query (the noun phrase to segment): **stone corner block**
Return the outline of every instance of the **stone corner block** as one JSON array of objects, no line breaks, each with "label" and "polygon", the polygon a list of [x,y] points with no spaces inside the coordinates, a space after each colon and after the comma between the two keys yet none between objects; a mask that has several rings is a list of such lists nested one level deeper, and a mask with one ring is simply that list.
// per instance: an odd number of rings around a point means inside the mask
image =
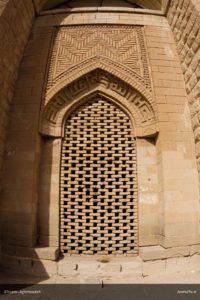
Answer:
[{"label": "stone corner block", "polygon": [[118,262],[110,262],[108,263],[100,263],[99,268],[100,272],[112,273],[116,273],[117,271],[117,273],[121,272],[121,264]]},{"label": "stone corner block", "polygon": [[132,275],[137,276],[142,276],[142,267],[143,263],[141,259],[142,258],[137,257],[136,258],[130,259],[126,262],[125,260],[121,265],[121,270],[123,274],[130,274],[132,277]]},{"label": "stone corner block", "polygon": [[160,274],[165,273],[165,260],[159,260],[155,261],[147,261],[143,263],[143,276],[152,276],[156,274],[156,275]]},{"label": "stone corner block", "polygon": [[188,256],[190,253],[190,247],[188,246],[178,247],[168,248],[166,249],[159,245],[155,246],[141,247],[140,250],[140,254],[139,252],[140,257],[143,261],[154,260],[164,259],[169,258],[177,257]]},{"label": "stone corner block", "polygon": [[34,248],[35,254],[36,254],[38,259],[50,260],[54,261],[58,259],[59,255],[59,250],[58,248],[50,247],[46,247],[42,248]]},{"label": "stone corner block", "polygon": [[78,265],[78,271],[82,273],[91,273],[93,272],[94,274],[98,272],[99,271],[100,263],[95,261],[91,262],[83,261],[81,262],[79,262]]},{"label": "stone corner block", "polygon": [[58,275],[63,276],[65,276],[76,273],[78,268],[78,264],[74,261],[72,261],[63,259],[61,260],[57,263],[58,273]]}]

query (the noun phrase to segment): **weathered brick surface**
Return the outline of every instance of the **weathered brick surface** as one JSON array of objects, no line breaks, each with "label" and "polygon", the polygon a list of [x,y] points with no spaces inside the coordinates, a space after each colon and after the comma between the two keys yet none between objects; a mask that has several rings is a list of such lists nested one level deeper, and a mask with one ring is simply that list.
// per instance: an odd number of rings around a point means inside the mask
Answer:
[{"label": "weathered brick surface", "polygon": [[34,244],[36,215],[37,203],[37,172],[39,153],[38,121],[40,104],[49,49],[51,38],[51,31],[48,27],[41,31],[33,28],[32,32],[25,50],[23,58],[21,62],[18,79],[15,88],[15,92],[10,111],[10,115],[8,131],[7,144],[4,161],[6,166],[3,172],[2,185],[1,218],[4,228],[2,235],[3,242],[7,244],[13,243],[18,245],[25,246]]},{"label": "weathered brick surface", "polygon": [[197,227],[199,215],[198,192],[198,176],[196,167],[194,143],[194,138],[192,132],[190,116],[187,101],[182,72],[173,37],[169,27],[167,24],[161,28],[157,26],[149,26],[145,27],[145,31],[150,65],[154,88],[154,98],[157,105],[159,124],[159,135],[157,141],[157,151],[158,183],[160,203],[164,205],[159,206],[160,214],[160,220],[159,227],[161,240],[160,243],[165,247],[186,245],[189,241],[192,243],[198,239],[198,229]]},{"label": "weathered brick surface", "polygon": [[[34,11],[31,0],[24,1],[22,0],[17,1],[11,0],[4,0],[0,2],[0,41],[1,49],[0,72],[0,87],[1,91],[0,100],[0,175],[1,173],[3,158],[4,146],[6,135],[6,131],[8,120],[9,106],[13,96],[15,83],[17,78],[19,64],[23,55],[24,48],[26,44],[34,16]],[[0,188],[1,190],[1,183]]]},{"label": "weathered brick surface", "polygon": [[[1,51],[0,56],[0,193],[2,187],[1,180],[2,176],[3,158],[5,147],[6,134],[7,130],[10,104],[13,98],[15,83],[17,79],[19,65],[22,58],[25,46],[27,42],[30,31],[34,17],[34,9],[31,0],[0,0],[0,47]],[[1,240],[0,243],[1,246]]]},{"label": "weathered brick surface", "polygon": [[200,174],[200,117],[199,119],[200,107],[199,101],[200,93],[200,2],[195,0],[173,0],[170,6],[167,17],[170,25],[173,32],[175,41],[177,45],[177,49],[181,62],[185,81],[186,91],[187,92],[190,109],[194,134],[196,149],[196,154],[198,167],[198,171]]}]

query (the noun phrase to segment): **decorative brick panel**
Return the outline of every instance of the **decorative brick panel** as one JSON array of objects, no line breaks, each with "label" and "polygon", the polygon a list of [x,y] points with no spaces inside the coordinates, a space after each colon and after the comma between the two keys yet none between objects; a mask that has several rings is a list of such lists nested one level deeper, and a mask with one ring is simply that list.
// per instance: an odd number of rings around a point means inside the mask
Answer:
[{"label": "decorative brick panel", "polygon": [[143,29],[141,26],[96,25],[82,25],[80,26],[70,26],[58,27],[55,31],[53,43],[54,43],[51,57],[47,87],[47,91],[56,85],[56,83],[67,77],[74,72],[78,72],[87,66],[88,67],[92,64],[102,62],[106,64],[112,68],[116,69],[120,72],[124,73],[133,78],[137,82],[144,86],[144,88],[151,92],[151,84],[148,66],[148,62],[144,38]]},{"label": "decorative brick panel", "polygon": [[49,102],[46,106],[43,112],[43,120],[47,121],[52,124],[56,124],[60,111],[65,107],[72,103],[76,97],[80,96],[89,91],[97,87],[100,89],[101,87],[109,91],[113,91],[113,92],[127,100],[127,102],[134,106],[134,117],[136,125],[145,126],[149,126],[156,123],[156,112],[155,106],[151,98],[147,100],[144,96],[125,82],[114,76],[102,70],[98,69],[85,75],[75,80],[70,84],[65,86],[66,87],[54,96]]}]

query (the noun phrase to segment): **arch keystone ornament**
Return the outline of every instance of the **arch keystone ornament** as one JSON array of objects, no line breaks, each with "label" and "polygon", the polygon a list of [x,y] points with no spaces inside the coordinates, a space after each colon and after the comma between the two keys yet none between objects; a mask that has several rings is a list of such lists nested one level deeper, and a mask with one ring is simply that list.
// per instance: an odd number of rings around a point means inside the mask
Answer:
[{"label": "arch keystone ornament", "polygon": [[54,97],[47,102],[42,109],[40,123],[40,133],[43,135],[58,137],[62,137],[64,134],[64,123],[63,121],[75,107],[83,102],[86,102],[96,95],[104,96],[107,99],[120,106],[126,111],[134,125],[134,136],[154,136],[158,131],[156,111],[155,106],[151,97],[146,98],[145,96],[129,84],[115,76],[101,69],[97,69],[82,76],[70,83],[60,91],[54,95]]}]

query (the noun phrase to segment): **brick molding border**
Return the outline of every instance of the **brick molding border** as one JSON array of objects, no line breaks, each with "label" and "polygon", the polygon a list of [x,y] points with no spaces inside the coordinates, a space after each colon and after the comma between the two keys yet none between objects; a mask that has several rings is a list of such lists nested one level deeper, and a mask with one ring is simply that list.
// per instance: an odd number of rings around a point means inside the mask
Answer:
[{"label": "brick molding border", "polygon": [[82,103],[85,102],[98,95],[107,98],[115,104],[121,107],[129,116],[133,125],[135,136],[153,136],[158,132],[157,115],[155,107],[152,98],[147,98],[132,86],[109,73],[97,68],[96,70],[88,73],[72,82],[54,96],[42,109],[40,121],[40,133],[43,135],[58,137],[63,137],[63,131],[64,121],[69,114],[73,110]]}]

